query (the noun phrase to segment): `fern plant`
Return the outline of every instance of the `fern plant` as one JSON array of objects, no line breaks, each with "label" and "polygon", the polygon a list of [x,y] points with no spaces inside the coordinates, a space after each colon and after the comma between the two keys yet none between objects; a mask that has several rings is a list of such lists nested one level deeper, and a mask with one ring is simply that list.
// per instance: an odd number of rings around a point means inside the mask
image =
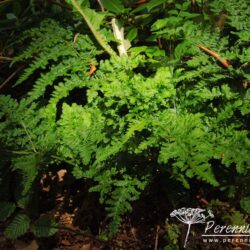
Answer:
[{"label": "fern plant", "polygon": [[[216,177],[213,161],[217,160],[226,168],[236,169],[241,176],[249,174],[250,155],[249,126],[249,83],[248,30],[236,24],[235,15],[239,15],[223,0],[223,9],[213,2],[200,11],[194,11],[190,1],[180,1],[174,5],[171,1],[162,9],[162,19],[154,20],[154,10],[162,7],[163,1],[154,6],[153,1],[133,10],[130,5],[131,13],[149,12],[152,18],[145,25],[155,46],[137,46],[136,42],[129,51],[129,56],[118,57],[103,36],[104,30],[99,27],[104,20],[102,14],[83,5],[87,1],[68,1],[83,17],[94,36],[81,34],[72,27],[63,27],[56,21],[49,19],[43,21],[40,26],[29,30],[23,36],[23,42],[30,41],[26,49],[15,59],[14,63],[29,59],[29,64],[14,86],[22,84],[30,89],[18,100],[6,95],[0,95],[0,133],[1,150],[4,154],[1,176],[17,173],[17,182],[20,187],[14,201],[8,197],[4,198],[3,218],[8,218],[18,206],[22,212],[13,218],[6,230],[6,236],[16,237],[37,225],[49,228],[49,234],[54,232],[52,222],[38,220],[34,224],[32,215],[24,213],[34,195],[34,185],[42,169],[50,169],[52,163],[67,163],[75,178],[86,178],[94,180],[89,192],[100,192],[100,202],[105,205],[110,224],[109,231],[113,234],[117,232],[123,215],[132,210],[132,202],[140,198],[140,194],[153,182],[156,170],[166,173],[189,189],[191,180],[196,179],[220,189],[221,180]],[[214,27],[214,20],[207,18],[209,14],[214,17],[225,9],[229,17],[227,25],[230,32]],[[104,1],[103,5],[114,14],[115,10]],[[42,237],[46,234],[38,229],[32,231]],[[89,71],[92,66],[98,67],[95,73]],[[96,14],[98,22],[94,25],[93,18]],[[110,54],[110,58],[101,57],[107,52]],[[116,13],[122,15],[126,6]],[[232,43],[231,38],[236,35],[236,40]],[[5,185],[3,177],[0,185]]]},{"label": "fern plant", "polygon": [[[30,59],[34,62],[24,72],[15,85],[23,84],[35,71],[43,69],[53,62],[50,71],[43,74],[38,78],[25,97],[18,101],[13,99],[9,96],[1,95],[1,140],[3,153],[6,157],[1,168],[1,176],[7,176],[12,181],[18,182],[14,189],[7,190],[9,193],[14,192],[15,196],[15,203],[10,203],[22,209],[29,209],[36,195],[36,190],[35,186],[40,173],[49,165],[56,161],[53,155],[56,151],[58,145],[56,135],[56,111],[58,102],[70,92],[76,85],[80,87],[76,81],[66,85],[66,81],[70,82],[70,78],[79,79],[89,78],[88,73],[89,68],[94,61],[93,58],[98,52],[87,36],[81,35],[77,38],[77,43],[73,42],[74,35],[72,31],[60,27],[57,22],[50,20],[45,20],[39,28],[35,28],[26,32],[23,39],[29,38],[31,42],[30,46],[22,55],[15,58],[14,62]],[[27,215],[19,214],[13,220],[7,228],[6,235],[10,237],[17,237],[29,228],[30,222],[26,221]],[[64,80],[57,86],[53,86],[57,89],[53,93],[53,99],[45,101],[44,97],[45,93],[49,86],[53,85],[59,78]],[[13,231],[12,229],[22,223],[28,226],[18,231]],[[45,235],[46,232],[40,233],[39,224],[38,222],[38,226],[34,229],[38,235]],[[17,179],[10,178],[11,172],[15,174]],[[6,197],[6,190],[2,187],[3,197]],[[2,181],[0,186],[6,186],[6,182]],[[7,206],[3,206],[4,212]],[[50,230],[48,226],[45,231]],[[11,158],[11,162],[7,161]]]}]

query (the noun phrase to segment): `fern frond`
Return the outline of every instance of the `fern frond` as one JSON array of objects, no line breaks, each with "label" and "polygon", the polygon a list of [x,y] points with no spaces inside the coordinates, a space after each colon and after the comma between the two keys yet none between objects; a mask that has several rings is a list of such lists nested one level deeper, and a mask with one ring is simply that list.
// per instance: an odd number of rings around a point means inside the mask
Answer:
[{"label": "fern frond", "polygon": [[5,220],[10,216],[12,215],[16,208],[16,205],[14,203],[10,202],[0,202],[0,221],[4,221]]},{"label": "fern frond", "polygon": [[65,29],[59,25],[59,23],[52,19],[47,19],[43,21],[42,21],[39,27],[29,29],[24,32],[22,37],[19,39],[24,42],[28,42],[29,45],[19,56],[15,57],[11,64],[24,60],[31,59],[38,54],[42,52],[50,52],[51,48],[57,45],[57,44],[61,44],[68,40],[72,38],[72,33],[69,29]]},{"label": "fern frond", "polygon": [[145,181],[140,181],[139,179],[126,175],[124,175],[122,180],[118,180],[114,183],[115,187],[114,191],[112,193],[110,199],[106,200],[107,207],[106,209],[108,213],[108,217],[112,218],[111,219],[111,224],[109,225],[110,231],[113,234],[117,232],[118,231],[121,220],[122,215],[123,215],[128,212],[131,212],[132,210],[131,202],[136,200],[139,199],[141,191],[145,188],[147,182]]},{"label": "fern frond", "polygon": [[40,238],[41,237],[49,237],[53,235],[57,232],[57,223],[46,216],[41,216],[34,224],[32,228],[32,233],[33,231],[34,235]]},{"label": "fern frond", "polygon": [[12,163],[12,169],[13,171],[17,171],[21,176],[22,180],[22,187],[20,191],[20,196],[24,196],[29,192],[32,185],[38,173],[38,166],[39,164],[36,156],[34,155],[28,155],[30,156],[25,156],[19,157],[13,160]]},{"label": "fern frond", "polygon": [[75,104],[74,103],[71,107],[64,103],[63,108],[63,113],[59,123],[58,135],[59,141],[60,146],[58,151],[66,158],[75,159],[81,159],[81,163],[85,165],[89,164],[92,154],[97,151],[97,144],[103,140],[103,136],[102,131],[104,127],[103,119],[99,111],[94,109],[87,109]]},{"label": "fern frond", "polygon": [[15,239],[24,234],[27,232],[30,226],[30,222],[31,222],[30,218],[26,215],[22,214],[19,214],[15,216],[11,222],[7,227],[4,232],[4,234],[7,238],[14,239]]}]

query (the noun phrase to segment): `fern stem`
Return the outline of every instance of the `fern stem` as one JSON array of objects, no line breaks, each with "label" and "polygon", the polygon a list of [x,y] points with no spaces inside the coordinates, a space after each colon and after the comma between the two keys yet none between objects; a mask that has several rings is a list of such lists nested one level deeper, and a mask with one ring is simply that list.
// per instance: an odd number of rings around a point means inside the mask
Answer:
[{"label": "fern stem", "polygon": [[110,54],[112,56],[116,56],[116,54],[114,50],[103,40],[102,36],[92,24],[88,18],[84,11],[81,7],[77,2],[76,0],[72,0],[72,4],[81,15],[87,24],[93,34],[98,42],[104,50]]},{"label": "fern stem", "polygon": [[[32,151],[21,151],[11,150],[7,150],[1,151],[0,149],[0,152],[5,152],[13,154],[22,155],[28,155],[32,154]],[[65,162],[73,166],[75,166],[75,164],[74,163],[70,161],[55,155],[51,155],[51,158],[61,161]],[[31,139],[30,136],[29,138]],[[37,152],[36,150],[35,152]],[[33,150],[34,152],[34,149]]]},{"label": "fern stem", "polygon": [[[18,155],[29,155],[33,153],[32,151],[23,151],[9,150],[5,150],[1,151],[0,149],[0,152],[5,152]],[[61,157],[55,155],[51,155],[51,158],[64,162],[65,162],[73,166],[74,166],[76,165],[72,162]],[[36,150],[35,152],[37,152]],[[33,150],[34,152],[34,149]]]},{"label": "fern stem", "polygon": [[72,162],[58,156],[54,155],[51,156],[51,157],[57,160],[65,162],[73,166],[74,166],[76,165]]},{"label": "fern stem", "polygon": [[5,152],[13,154],[22,155],[29,155],[33,152],[29,151],[21,151],[11,150],[7,150],[1,151],[0,149],[0,152]]},{"label": "fern stem", "polygon": [[31,144],[32,148],[35,153],[37,153],[37,151],[31,137],[24,123],[22,121],[21,124],[23,127],[28,137]]}]

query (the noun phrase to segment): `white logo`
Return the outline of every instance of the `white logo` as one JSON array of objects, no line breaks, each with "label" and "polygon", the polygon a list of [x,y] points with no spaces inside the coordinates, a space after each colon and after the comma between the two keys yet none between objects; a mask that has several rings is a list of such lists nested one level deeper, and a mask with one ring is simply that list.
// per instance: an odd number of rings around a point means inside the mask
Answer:
[{"label": "white logo", "polygon": [[[186,246],[186,245],[190,231],[191,225],[193,224],[202,223],[206,223],[206,221],[210,216],[210,218],[214,218],[214,217],[213,213],[209,210],[202,209],[198,208],[186,208],[184,207],[173,211],[170,215],[171,217],[175,217],[180,221],[188,225],[188,229],[186,235],[184,245],[184,249]],[[208,214],[206,215],[205,216],[206,210]]]}]

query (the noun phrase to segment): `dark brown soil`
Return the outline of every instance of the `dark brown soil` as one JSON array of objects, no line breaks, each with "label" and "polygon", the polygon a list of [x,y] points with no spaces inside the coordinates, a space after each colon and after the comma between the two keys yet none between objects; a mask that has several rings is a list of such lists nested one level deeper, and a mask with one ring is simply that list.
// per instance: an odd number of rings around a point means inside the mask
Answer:
[{"label": "dark brown soil", "polygon": [[[131,250],[159,250],[182,249],[182,247],[177,248],[165,248],[168,244],[166,236],[166,225],[165,220],[169,217],[170,207],[171,207],[163,197],[158,195],[162,193],[155,186],[148,192],[150,195],[143,197],[140,201],[134,202],[132,213],[124,217],[118,234],[111,239],[104,241],[100,236],[107,228],[109,222],[106,217],[104,207],[99,204],[98,195],[94,193],[89,193],[88,190],[90,184],[83,180],[77,181],[63,170],[59,170],[56,174],[44,174],[40,181],[40,204],[39,209],[41,214],[48,214],[58,222],[60,230],[52,237],[44,239],[37,239],[30,233],[17,240],[8,240],[3,236],[4,224],[0,224],[0,250]],[[236,245],[228,244],[224,245],[217,243],[203,243],[199,233],[198,234],[194,229],[186,250],[241,250],[250,250],[249,245]],[[183,234],[180,238],[179,246],[183,244],[183,240],[185,233],[185,227],[183,227]]]}]

